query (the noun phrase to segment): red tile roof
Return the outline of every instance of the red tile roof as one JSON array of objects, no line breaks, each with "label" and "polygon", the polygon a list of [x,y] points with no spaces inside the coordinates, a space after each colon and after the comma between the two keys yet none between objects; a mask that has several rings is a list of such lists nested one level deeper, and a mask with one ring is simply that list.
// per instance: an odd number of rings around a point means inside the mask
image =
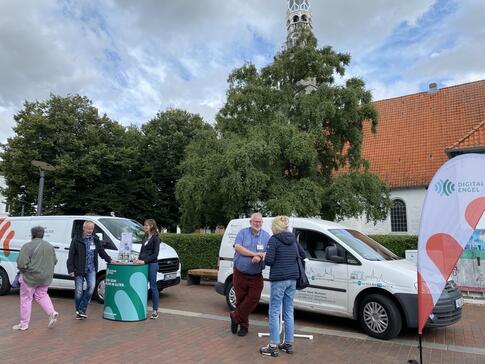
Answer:
[{"label": "red tile roof", "polygon": [[475,127],[462,138],[453,145],[446,150],[450,152],[453,151],[457,151],[472,150],[477,149],[481,147],[481,149],[485,148],[485,120]]},{"label": "red tile roof", "polygon": [[366,125],[364,129],[364,141],[362,151],[363,157],[370,161],[371,171],[379,176],[392,187],[404,187],[421,186],[429,184],[435,172],[448,159],[445,150],[451,146],[455,148],[462,143],[478,143],[485,146],[485,130],[482,124],[485,119],[485,80],[463,84],[440,89],[432,95],[425,92],[389,99],[374,102],[379,114],[379,121],[376,134],[370,133],[370,125]]}]

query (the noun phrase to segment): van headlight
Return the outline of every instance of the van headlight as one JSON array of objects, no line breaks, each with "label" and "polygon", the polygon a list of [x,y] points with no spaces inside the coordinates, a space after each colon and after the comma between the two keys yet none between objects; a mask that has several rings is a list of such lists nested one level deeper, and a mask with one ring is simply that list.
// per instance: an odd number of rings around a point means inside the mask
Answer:
[{"label": "van headlight", "polygon": [[414,284],[416,290],[418,290],[418,283],[417,280]]}]

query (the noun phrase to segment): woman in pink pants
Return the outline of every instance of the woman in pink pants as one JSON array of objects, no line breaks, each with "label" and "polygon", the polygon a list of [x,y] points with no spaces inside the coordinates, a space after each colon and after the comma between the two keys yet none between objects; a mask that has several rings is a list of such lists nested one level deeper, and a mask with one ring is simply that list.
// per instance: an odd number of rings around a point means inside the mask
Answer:
[{"label": "woman in pink pants", "polygon": [[13,330],[27,330],[29,326],[31,315],[32,300],[34,299],[38,303],[49,318],[48,327],[51,328],[55,325],[58,315],[54,308],[51,300],[48,294],[48,287],[53,278],[55,264],[57,263],[54,247],[50,244],[42,239],[44,235],[44,228],[39,226],[31,228],[32,241],[23,245],[17,260],[17,266],[21,274],[19,279],[20,285],[20,323],[13,326]]}]

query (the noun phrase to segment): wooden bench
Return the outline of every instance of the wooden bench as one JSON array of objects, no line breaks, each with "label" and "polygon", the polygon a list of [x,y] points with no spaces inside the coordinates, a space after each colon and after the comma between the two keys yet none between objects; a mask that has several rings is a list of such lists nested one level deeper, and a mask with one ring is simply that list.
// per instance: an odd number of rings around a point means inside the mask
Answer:
[{"label": "wooden bench", "polygon": [[189,269],[187,273],[187,285],[200,284],[201,277],[207,277],[211,279],[212,280],[217,279],[218,270],[216,269]]}]

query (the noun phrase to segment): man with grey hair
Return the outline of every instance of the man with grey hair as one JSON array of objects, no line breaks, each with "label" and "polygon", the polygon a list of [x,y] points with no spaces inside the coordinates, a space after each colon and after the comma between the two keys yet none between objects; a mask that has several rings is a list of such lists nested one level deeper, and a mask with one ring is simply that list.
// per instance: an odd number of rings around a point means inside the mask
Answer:
[{"label": "man with grey hair", "polygon": [[[236,298],[236,309],[230,313],[230,318],[231,324],[230,328],[232,333],[241,336],[247,335],[249,326],[249,315],[254,309],[259,302],[264,283],[263,281],[261,261],[263,259],[270,236],[266,231],[262,229],[263,219],[261,213],[253,213],[249,221],[250,227],[244,228],[239,231],[235,239],[234,247],[235,251],[234,257],[233,282]],[[238,325],[240,327],[238,332]]]},{"label": "man with grey hair", "polygon": [[[96,276],[98,269],[98,254],[108,263],[112,262],[111,258],[104,250],[98,237],[94,233],[95,225],[93,221],[86,220],[83,225],[83,231],[81,236],[75,236],[71,242],[67,264],[68,274],[75,279],[75,302],[76,314],[75,319],[80,320],[87,319],[86,309],[89,304],[96,285]],[[84,281],[86,281],[86,289],[83,289]]]},{"label": "man with grey hair", "polygon": [[58,315],[54,308],[51,300],[48,294],[48,287],[53,280],[54,268],[57,262],[55,251],[53,246],[43,239],[44,233],[44,228],[39,226],[31,228],[31,234],[32,240],[22,246],[17,261],[17,266],[20,273],[20,323],[13,326],[13,330],[19,330],[23,331],[28,329],[31,316],[32,300],[34,299],[49,317],[48,327],[51,328],[55,325]]}]

